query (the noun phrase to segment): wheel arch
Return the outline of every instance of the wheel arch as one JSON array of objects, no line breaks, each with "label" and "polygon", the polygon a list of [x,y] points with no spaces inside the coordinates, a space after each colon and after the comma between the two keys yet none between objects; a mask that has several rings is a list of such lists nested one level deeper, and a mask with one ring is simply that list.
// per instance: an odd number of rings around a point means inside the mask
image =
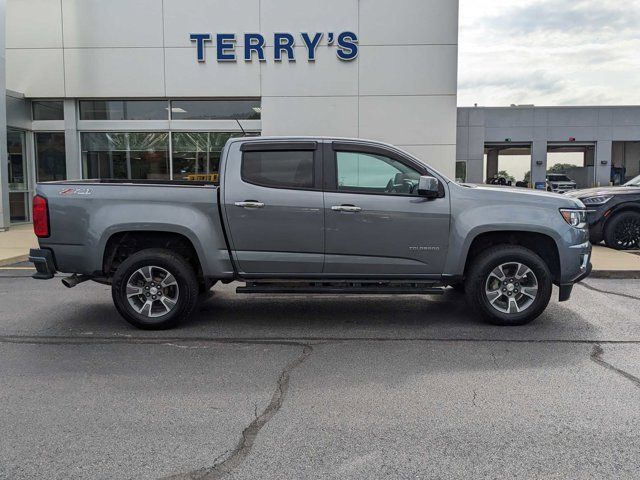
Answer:
[{"label": "wheel arch", "polygon": [[616,206],[610,210],[608,216],[605,212],[605,218],[603,226],[603,232],[605,231],[609,223],[618,215],[622,213],[629,212],[634,212],[640,214],[640,202],[636,201],[637,202],[628,202],[620,204]]},{"label": "wheel arch", "polygon": [[517,245],[527,248],[540,256],[547,265],[552,275],[554,282],[558,282],[561,277],[561,266],[559,249],[556,240],[552,237],[544,233],[518,230],[511,230],[507,231],[493,231],[481,232],[474,236],[470,243],[466,254],[463,274],[465,277],[474,259],[481,253],[489,248],[499,245]]},{"label": "wheel arch", "polygon": [[178,254],[188,262],[194,270],[198,279],[203,280],[203,266],[196,245],[186,234],[173,231],[157,230],[125,230],[114,231],[105,239],[102,251],[102,271],[107,277],[111,277],[122,261],[132,254],[149,248],[162,248]]}]

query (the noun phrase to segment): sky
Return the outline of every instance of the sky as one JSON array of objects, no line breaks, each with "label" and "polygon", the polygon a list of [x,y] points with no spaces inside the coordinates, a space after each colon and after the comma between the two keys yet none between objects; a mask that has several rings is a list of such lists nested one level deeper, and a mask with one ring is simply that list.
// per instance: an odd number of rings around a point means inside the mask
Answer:
[{"label": "sky", "polygon": [[507,106],[512,104],[559,105],[615,105],[640,104],[640,0],[460,0],[459,79],[458,105],[463,106]]}]

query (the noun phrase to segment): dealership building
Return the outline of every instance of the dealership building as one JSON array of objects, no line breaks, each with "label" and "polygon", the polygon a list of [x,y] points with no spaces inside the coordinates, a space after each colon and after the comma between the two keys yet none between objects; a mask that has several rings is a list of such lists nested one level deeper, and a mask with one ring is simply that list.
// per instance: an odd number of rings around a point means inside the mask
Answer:
[{"label": "dealership building", "polygon": [[314,135],[371,138],[396,144],[451,176],[455,174],[456,138],[458,4],[456,0],[318,0],[0,0],[7,31],[1,36],[2,65],[6,78],[6,126],[0,129],[8,144],[8,158],[2,160],[0,227],[29,220],[30,201],[37,181],[84,178],[200,179],[215,174],[221,149],[229,136],[247,134],[278,135]]},{"label": "dealership building", "polygon": [[477,183],[498,175],[502,163],[516,157],[527,164],[530,185],[543,182],[552,157],[558,153],[580,156],[572,175],[584,186],[621,182],[639,172],[640,108],[538,108],[527,106],[500,108],[457,108],[458,1],[454,0],[329,0],[321,1],[263,0],[0,0],[0,91],[7,94],[0,102],[0,144],[7,142],[7,151],[0,151],[0,229],[30,220],[30,205],[36,182],[84,178],[183,180],[215,179],[221,149],[229,137],[240,135],[317,135],[367,138],[395,144],[449,177]]}]

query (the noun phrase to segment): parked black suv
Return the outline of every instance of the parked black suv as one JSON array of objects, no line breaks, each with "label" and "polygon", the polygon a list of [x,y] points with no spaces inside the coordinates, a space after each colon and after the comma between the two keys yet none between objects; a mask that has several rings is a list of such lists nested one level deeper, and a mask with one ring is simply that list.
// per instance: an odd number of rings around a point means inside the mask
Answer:
[{"label": "parked black suv", "polygon": [[567,196],[580,199],[587,206],[591,241],[595,245],[603,240],[608,247],[620,250],[627,250],[640,248],[640,175],[623,186],[598,188],[582,190],[566,193]]}]

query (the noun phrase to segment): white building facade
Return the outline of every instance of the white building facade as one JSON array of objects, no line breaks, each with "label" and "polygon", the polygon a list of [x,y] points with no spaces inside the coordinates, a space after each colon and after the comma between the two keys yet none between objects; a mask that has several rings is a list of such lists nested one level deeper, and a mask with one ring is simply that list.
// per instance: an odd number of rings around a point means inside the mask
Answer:
[{"label": "white building facade", "polygon": [[458,17],[458,0],[99,0],[6,0],[6,87],[8,91],[8,170],[1,174],[5,199],[0,228],[11,222],[29,221],[29,203],[36,181],[82,178],[128,178],[185,179],[215,174],[220,150],[229,135],[250,134],[277,135],[320,135],[368,138],[393,143],[452,178],[455,172]]}]

